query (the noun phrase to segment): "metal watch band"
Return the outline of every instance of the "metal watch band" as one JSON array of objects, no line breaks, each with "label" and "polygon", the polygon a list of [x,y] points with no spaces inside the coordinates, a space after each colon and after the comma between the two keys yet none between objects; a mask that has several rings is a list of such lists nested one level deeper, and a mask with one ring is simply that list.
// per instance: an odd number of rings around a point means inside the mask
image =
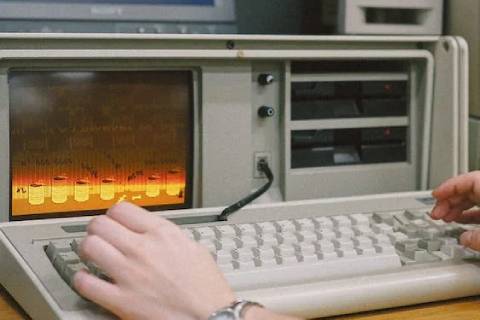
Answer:
[{"label": "metal watch band", "polygon": [[245,300],[238,300],[234,308],[234,311],[237,316],[238,314],[238,318],[239,320],[241,319],[243,320],[245,314],[248,309],[255,306],[259,307],[263,307],[262,305],[256,302],[249,301]]},{"label": "metal watch band", "polygon": [[220,319],[220,315],[225,315],[227,312],[232,319],[237,320],[243,320],[245,314],[248,309],[255,306],[264,308],[261,304],[255,302],[244,300],[236,300],[232,304],[213,313],[207,320],[215,320]]}]

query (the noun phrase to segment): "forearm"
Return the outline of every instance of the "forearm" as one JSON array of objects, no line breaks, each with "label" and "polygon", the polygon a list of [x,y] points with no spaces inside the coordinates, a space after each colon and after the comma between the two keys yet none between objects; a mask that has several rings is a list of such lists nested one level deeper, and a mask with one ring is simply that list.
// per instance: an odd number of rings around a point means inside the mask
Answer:
[{"label": "forearm", "polygon": [[245,316],[245,320],[296,320],[300,320],[300,318],[299,318],[288,316],[278,314],[264,308],[256,307],[252,307],[254,308],[249,309],[246,314]]}]

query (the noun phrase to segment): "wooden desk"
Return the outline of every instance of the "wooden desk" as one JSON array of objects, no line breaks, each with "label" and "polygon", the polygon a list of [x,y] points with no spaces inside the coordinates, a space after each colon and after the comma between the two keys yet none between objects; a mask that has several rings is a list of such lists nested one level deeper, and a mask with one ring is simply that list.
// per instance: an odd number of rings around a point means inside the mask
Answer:
[{"label": "wooden desk", "polygon": [[[390,310],[353,315],[328,318],[328,320],[480,320],[480,297],[463,299],[440,303],[433,303],[413,307],[399,308]],[[0,320],[23,320],[28,318],[21,309],[6,293],[0,286]]]}]

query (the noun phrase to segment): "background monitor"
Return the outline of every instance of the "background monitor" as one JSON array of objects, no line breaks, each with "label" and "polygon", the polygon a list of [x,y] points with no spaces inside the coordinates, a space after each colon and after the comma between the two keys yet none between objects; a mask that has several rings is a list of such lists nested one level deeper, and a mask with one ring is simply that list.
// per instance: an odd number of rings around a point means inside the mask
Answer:
[{"label": "background monitor", "polygon": [[129,33],[232,33],[236,31],[235,24],[236,17],[234,0],[98,0],[69,0],[65,1],[53,0],[0,0],[0,32],[108,32]]}]

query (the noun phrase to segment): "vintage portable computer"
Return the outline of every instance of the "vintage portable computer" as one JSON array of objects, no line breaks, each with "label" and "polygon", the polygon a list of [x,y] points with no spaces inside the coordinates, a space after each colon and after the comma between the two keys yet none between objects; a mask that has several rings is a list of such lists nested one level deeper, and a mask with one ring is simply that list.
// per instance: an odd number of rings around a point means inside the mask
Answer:
[{"label": "vintage portable computer", "polygon": [[[70,287],[72,274],[80,267],[92,267],[75,256],[76,245],[85,235],[85,226],[92,217],[120,200],[132,201],[181,224],[187,235],[207,246],[239,296],[258,301],[275,310],[309,318],[462,297],[480,293],[480,270],[474,259],[478,254],[459,245],[457,237],[467,226],[432,221],[428,214],[434,202],[428,191],[446,178],[467,171],[468,55],[465,43],[461,38],[430,36],[398,37],[190,35],[64,34],[0,34],[0,221],[0,282],[33,319],[112,319],[110,315],[77,295]],[[232,214],[226,221],[217,221],[223,209],[268,182],[258,166],[261,161],[266,161],[274,177],[271,188],[254,204]]]}]

